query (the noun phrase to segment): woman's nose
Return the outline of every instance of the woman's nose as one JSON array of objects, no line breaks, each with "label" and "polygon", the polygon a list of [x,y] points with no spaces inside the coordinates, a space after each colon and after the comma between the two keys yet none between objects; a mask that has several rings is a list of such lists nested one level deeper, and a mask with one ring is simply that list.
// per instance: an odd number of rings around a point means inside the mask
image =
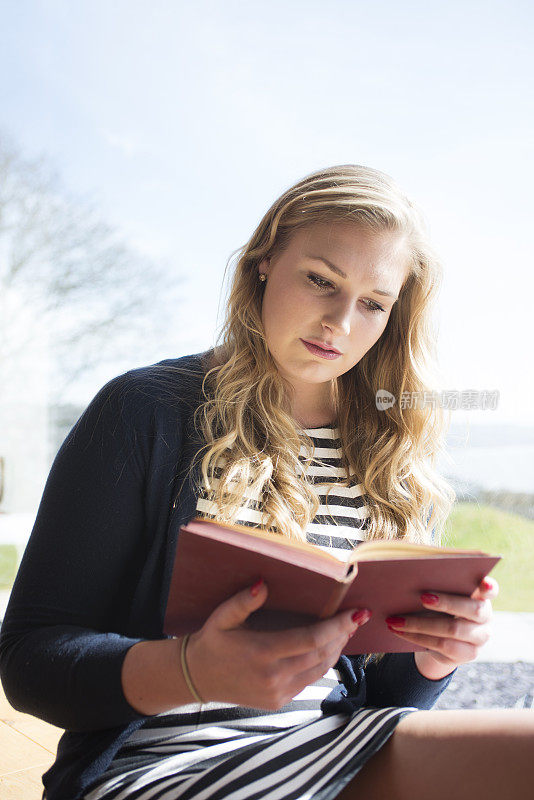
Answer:
[{"label": "woman's nose", "polygon": [[334,334],[346,336],[350,335],[351,325],[351,310],[349,304],[344,304],[331,309],[323,315],[322,324],[330,329]]}]

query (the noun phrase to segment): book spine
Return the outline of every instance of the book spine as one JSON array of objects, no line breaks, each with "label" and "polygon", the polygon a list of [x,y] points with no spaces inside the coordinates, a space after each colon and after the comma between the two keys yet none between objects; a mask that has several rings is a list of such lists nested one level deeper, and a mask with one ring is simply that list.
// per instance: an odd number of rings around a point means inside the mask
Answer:
[{"label": "book spine", "polygon": [[352,578],[337,583],[324,607],[322,612],[319,618],[322,619],[331,617],[337,611],[349,589],[352,583]]}]

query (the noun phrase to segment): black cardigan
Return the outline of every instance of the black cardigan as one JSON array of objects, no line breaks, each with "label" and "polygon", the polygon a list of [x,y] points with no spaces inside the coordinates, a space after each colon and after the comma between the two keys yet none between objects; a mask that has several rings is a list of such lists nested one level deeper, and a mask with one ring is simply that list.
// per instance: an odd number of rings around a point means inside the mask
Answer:
[{"label": "black cardigan", "polygon": [[[122,692],[121,669],[128,648],[143,640],[166,638],[162,631],[165,606],[179,527],[196,515],[196,496],[188,469],[201,443],[194,429],[192,415],[199,403],[203,370],[202,353],[132,370],[109,381],[95,396],[62,445],[51,467],[33,529],[13,587],[0,636],[0,673],[6,697],[15,708],[65,729],[54,765],[42,776],[48,800],[77,800],[108,766],[120,746],[146,718],[129,705]],[[387,654],[382,661],[362,669],[362,657],[342,657],[337,665],[345,679],[321,705],[326,714],[350,710],[364,706],[382,707],[394,705],[430,709],[453,676],[434,682],[418,672],[412,653]],[[192,373],[189,378],[174,370],[185,367]]]}]

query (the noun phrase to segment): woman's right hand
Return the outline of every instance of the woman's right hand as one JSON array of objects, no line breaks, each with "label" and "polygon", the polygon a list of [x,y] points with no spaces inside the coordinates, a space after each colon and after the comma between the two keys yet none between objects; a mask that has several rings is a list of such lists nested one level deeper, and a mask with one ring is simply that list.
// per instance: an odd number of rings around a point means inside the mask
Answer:
[{"label": "woman's right hand", "polygon": [[369,619],[371,612],[357,623],[351,618],[357,609],[342,612],[328,619],[300,627],[274,632],[253,631],[242,627],[248,616],[265,602],[269,591],[263,582],[255,587],[256,595],[252,594],[250,588],[240,592],[218,606],[200,630],[190,636],[187,647],[187,663],[193,684],[204,701],[226,702],[267,710],[278,710],[308,686],[322,677],[337,661],[350,636]]}]

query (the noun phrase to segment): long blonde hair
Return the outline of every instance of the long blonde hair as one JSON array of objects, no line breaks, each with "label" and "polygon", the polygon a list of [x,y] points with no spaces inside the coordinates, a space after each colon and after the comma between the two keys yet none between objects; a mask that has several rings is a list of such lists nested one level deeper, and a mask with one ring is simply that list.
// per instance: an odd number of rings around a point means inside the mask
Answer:
[{"label": "long blonde hair", "polygon": [[[261,318],[263,285],[258,279],[258,266],[264,258],[275,258],[287,247],[295,231],[322,222],[349,221],[377,233],[389,231],[403,235],[410,255],[408,274],[382,336],[354,367],[333,382],[344,464],[349,474],[356,475],[367,498],[370,514],[366,538],[402,539],[425,543],[441,543],[441,534],[455,497],[452,487],[437,473],[434,463],[445,442],[446,422],[442,407],[418,401],[432,391],[435,339],[431,317],[433,303],[441,281],[441,264],[426,238],[423,218],[388,175],[367,167],[342,164],[312,173],[287,190],[269,209],[247,243],[236,252],[239,256],[231,282],[225,320],[202,385],[203,400],[194,415],[205,444],[194,459],[200,463],[205,490],[217,508],[217,520],[234,523],[247,491],[261,497],[267,531],[302,540],[320,505],[314,485],[306,479],[306,467],[313,462],[313,443],[291,416],[289,391],[268,350]],[[381,411],[377,408],[376,394],[379,389],[392,393],[397,402]],[[302,444],[307,455],[299,461]],[[404,397],[416,397],[416,401],[403,402]]]}]

